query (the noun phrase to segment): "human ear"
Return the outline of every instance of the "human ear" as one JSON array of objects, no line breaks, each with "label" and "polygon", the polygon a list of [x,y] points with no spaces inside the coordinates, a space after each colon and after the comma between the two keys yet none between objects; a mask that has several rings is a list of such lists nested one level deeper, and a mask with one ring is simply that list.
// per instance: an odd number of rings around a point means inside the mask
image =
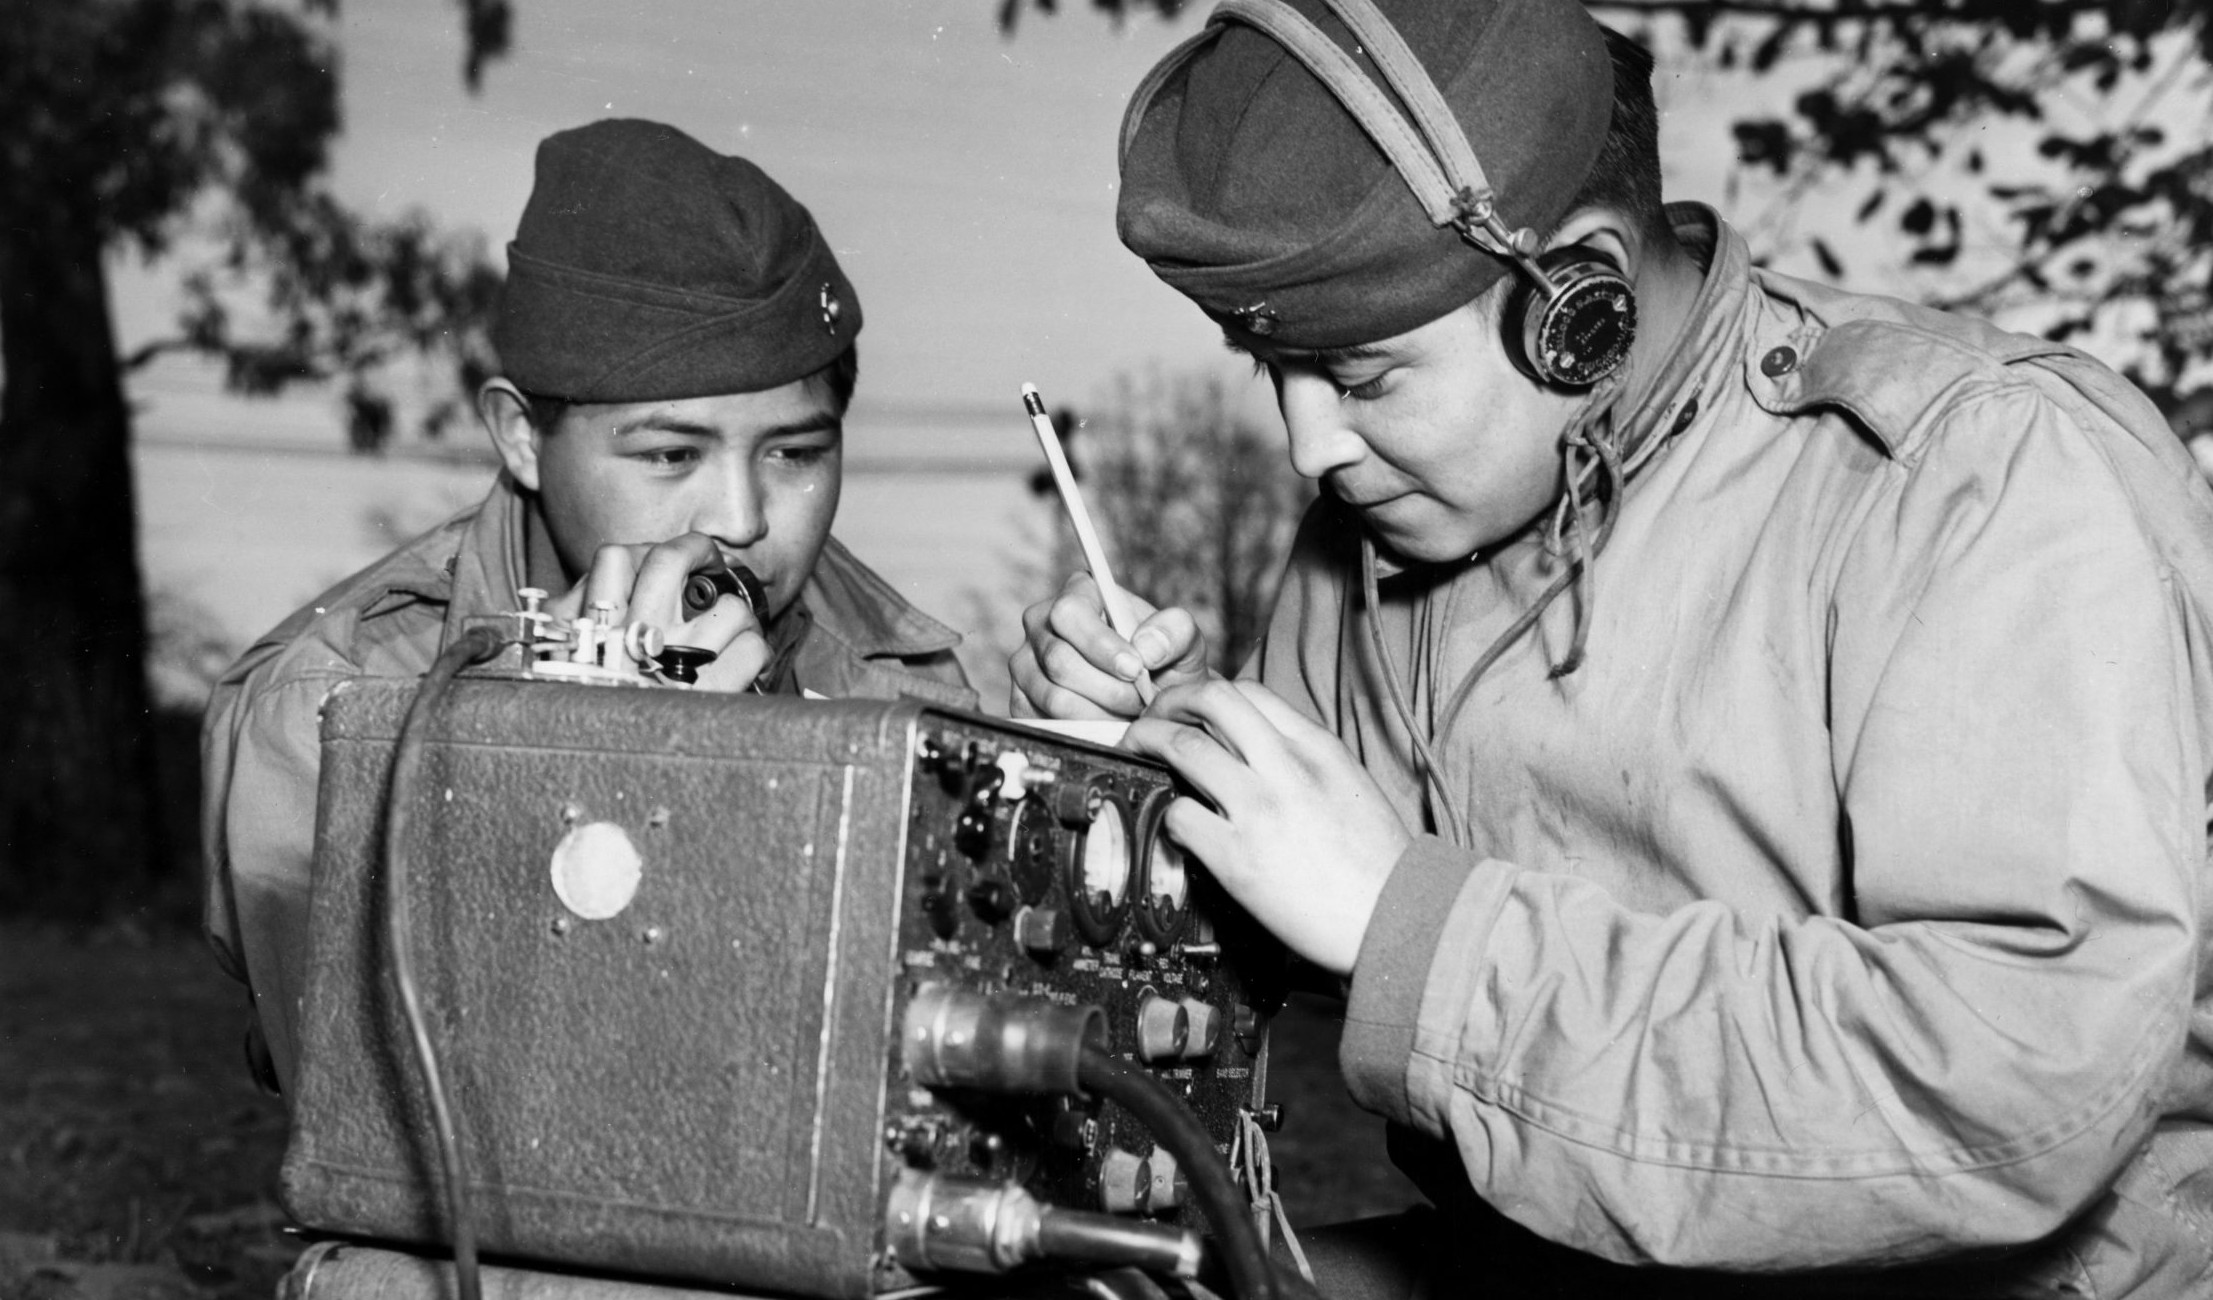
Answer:
[{"label": "human ear", "polygon": [[477,393],[477,411],[510,477],[525,490],[537,491],[539,487],[539,433],[531,418],[528,400],[505,378],[494,378],[484,383]]},{"label": "human ear", "polygon": [[1570,215],[1544,243],[1548,253],[1574,246],[1597,254],[1613,265],[1625,279],[1634,285],[1642,257],[1642,244],[1632,235],[1629,225],[1617,214],[1603,208],[1587,208]]}]

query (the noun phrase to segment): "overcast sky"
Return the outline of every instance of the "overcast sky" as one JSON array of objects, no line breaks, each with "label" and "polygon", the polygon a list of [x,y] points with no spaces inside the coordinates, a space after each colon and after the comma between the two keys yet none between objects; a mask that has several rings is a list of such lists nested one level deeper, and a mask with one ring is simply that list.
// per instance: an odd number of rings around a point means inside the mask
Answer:
[{"label": "overcast sky", "polygon": [[[498,248],[510,237],[529,190],[534,145],[549,132],[611,115],[656,118],[760,164],[813,209],[865,303],[862,397],[880,407],[1016,408],[1019,383],[1034,379],[1052,400],[1078,401],[1117,371],[1157,360],[1174,368],[1222,365],[1218,334],[1119,245],[1113,234],[1116,126],[1129,92],[1150,65],[1200,21],[1139,18],[1120,25],[1072,0],[1056,15],[1027,14],[1012,39],[995,28],[996,0],[538,0],[516,5],[514,48],[472,97],[461,85],[459,8],[450,0],[376,0],[342,7],[345,131],[334,153],[335,183],[348,201],[383,215],[424,207],[445,224],[481,228]],[[117,286],[125,333],[138,338],[163,328],[174,301],[170,277],[127,272]]]}]

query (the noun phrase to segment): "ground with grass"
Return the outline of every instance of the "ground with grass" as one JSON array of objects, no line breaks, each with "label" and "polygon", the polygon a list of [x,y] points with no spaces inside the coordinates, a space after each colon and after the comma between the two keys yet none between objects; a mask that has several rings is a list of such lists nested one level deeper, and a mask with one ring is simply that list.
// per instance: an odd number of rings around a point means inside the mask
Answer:
[{"label": "ground with grass", "polygon": [[242,1068],[243,994],[215,968],[204,946],[181,932],[156,937],[123,926],[82,934],[0,926],[0,1300],[56,1300],[60,1297],[268,1297],[299,1248],[274,1201],[275,1176],[286,1136],[282,1104],[257,1092]]},{"label": "ground with grass", "polygon": [[[275,1202],[275,1179],[286,1135],[283,1107],[250,1084],[242,1063],[243,995],[188,932],[111,927],[87,934],[0,924],[0,1300],[266,1300],[301,1247]],[[1278,1183],[1296,1223],[1317,1223],[1410,1204],[1414,1193],[1382,1156],[1381,1123],[1350,1107],[1334,1068],[1336,1027],[1326,1004],[1301,1000],[1278,1021],[1270,1092],[1285,1105],[1288,1123],[1273,1141]]]}]

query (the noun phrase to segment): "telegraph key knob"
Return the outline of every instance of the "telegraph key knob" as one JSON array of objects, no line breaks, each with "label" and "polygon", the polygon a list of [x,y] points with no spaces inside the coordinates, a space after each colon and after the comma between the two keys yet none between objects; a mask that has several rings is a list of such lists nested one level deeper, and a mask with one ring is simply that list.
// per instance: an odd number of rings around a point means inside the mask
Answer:
[{"label": "telegraph key knob", "polygon": [[663,647],[656,662],[662,674],[673,682],[684,684],[696,684],[699,670],[714,662],[718,654],[714,651],[694,646],[668,645]]}]

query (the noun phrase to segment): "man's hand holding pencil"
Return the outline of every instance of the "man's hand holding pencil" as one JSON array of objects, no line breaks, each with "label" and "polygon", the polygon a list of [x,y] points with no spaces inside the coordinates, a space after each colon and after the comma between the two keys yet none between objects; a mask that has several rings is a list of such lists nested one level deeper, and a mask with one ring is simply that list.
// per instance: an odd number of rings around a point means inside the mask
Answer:
[{"label": "man's hand holding pencil", "polygon": [[1145,711],[1151,689],[1201,682],[1217,676],[1207,666],[1207,645],[1190,612],[1177,606],[1161,611],[1126,591],[1121,593],[1133,618],[1133,633],[1126,638],[1114,629],[1101,588],[1090,573],[1072,573],[1057,596],[1030,606],[1023,614],[1025,641],[1010,661],[1014,687],[1010,706],[1015,716],[1072,719],[1131,719]]},{"label": "man's hand holding pencil", "polygon": [[1242,906],[1304,958],[1336,974],[1350,973],[1382,890],[1411,836],[1372,776],[1336,737],[1257,682],[1227,682],[1208,668],[1205,640],[1187,609],[1157,610],[1118,587],[1049,419],[1034,388],[1025,386],[1025,405],[1092,572],[1072,574],[1058,595],[1024,612],[1025,642],[1011,660],[1014,714],[1068,720],[1136,720],[1121,738],[1122,747],[1170,764],[1193,792],[1171,800],[1163,818],[1166,829]]},{"label": "man's hand holding pencil", "polygon": [[1058,597],[1032,606],[1024,612],[1025,643],[1010,662],[1014,686],[1010,707],[1015,716],[1097,720],[1135,718],[1150,704],[1160,688],[1209,679],[1205,641],[1189,611],[1178,608],[1158,610],[1119,587],[1057,434],[1034,384],[1023,385],[1023,402],[1090,571],[1071,575]]}]

